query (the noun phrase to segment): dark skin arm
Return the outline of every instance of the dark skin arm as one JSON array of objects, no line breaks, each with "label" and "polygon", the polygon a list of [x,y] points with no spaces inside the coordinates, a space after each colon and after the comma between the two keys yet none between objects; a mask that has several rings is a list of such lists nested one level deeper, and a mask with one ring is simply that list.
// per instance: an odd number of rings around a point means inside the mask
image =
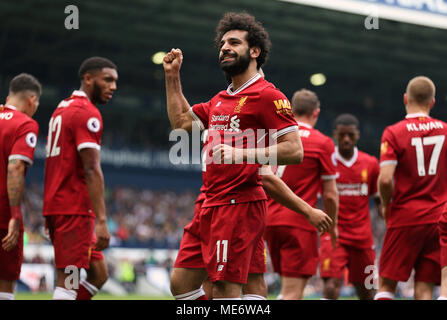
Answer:
[{"label": "dark skin arm", "polygon": [[7,177],[7,187],[9,202],[11,210],[11,218],[8,225],[8,234],[2,240],[2,246],[5,251],[10,251],[17,245],[20,232],[20,224],[22,220],[21,207],[20,209],[25,182],[26,164],[21,160],[13,159],[8,162]]},{"label": "dark skin arm", "polygon": [[95,228],[97,240],[95,250],[103,250],[109,246],[110,236],[107,225],[107,221],[104,197],[104,180],[102,170],[100,164],[100,154],[99,150],[92,148],[86,148],[79,151],[83,166],[85,175],[87,188],[91,204],[96,216],[96,226]]}]

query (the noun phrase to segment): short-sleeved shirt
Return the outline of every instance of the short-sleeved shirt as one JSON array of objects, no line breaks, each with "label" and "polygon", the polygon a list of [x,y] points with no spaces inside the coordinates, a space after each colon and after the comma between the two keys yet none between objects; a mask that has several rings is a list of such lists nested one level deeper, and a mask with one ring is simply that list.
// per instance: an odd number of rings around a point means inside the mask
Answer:
[{"label": "short-sleeved shirt", "polygon": [[[283,166],[279,166],[276,171],[276,175],[282,179],[294,193],[315,208],[317,201],[317,195],[322,186],[322,180],[330,180],[336,178],[336,168],[337,162],[335,156],[335,146],[331,138],[327,137],[319,131],[304,123],[299,122],[300,130],[299,130],[304,152],[304,157],[301,164]],[[272,199],[269,199],[268,206],[267,226],[292,226],[301,228],[307,230],[316,231],[316,228],[309,223],[304,216],[293,211],[283,206]]]},{"label": "short-sleeved shirt", "polygon": [[393,125],[387,127],[384,131],[381,143],[381,149],[380,166],[391,164],[396,165],[394,176],[394,190],[387,223],[388,228],[432,223],[436,223],[442,211],[442,207],[447,199],[447,149],[446,145],[447,123],[428,116],[422,113],[408,114],[405,119]]},{"label": "short-sleeved shirt", "polygon": [[285,134],[298,130],[298,125],[292,116],[290,103],[283,93],[257,74],[234,92],[231,84],[226,91],[221,91],[208,102],[194,105],[191,109],[191,113],[202,129],[208,129],[208,142],[205,148],[205,156],[206,166],[204,166],[203,179],[206,190],[206,198],[203,207],[233,204],[267,199],[262,186],[261,177],[258,172],[260,165],[246,162],[239,164],[226,164],[208,163],[212,156],[212,147],[221,143],[229,144],[237,148],[245,148],[268,147],[272,141]]},{"label": "short-sleeved shirt", "polygon": [[11,217],[7,185],[7,178],[8,162],[13,159],[18,159],[23,161],[28,165],[32,165],[34,158],[34,152],[37,142],[38,129],[39,129],[37,122],[25,114],[19,111],[13,106],[8,105],[4,106],[0,105],[0,142],[1,140],[0,154],[0,228],[8,228],[8,224]]},{"label": "short-sleeved shirt", "polygon": [[87,215],[96,217],[92,208],[87,189],[82,161],[79,152],[85,148],[92,148],[100,150],[103,125],[100,112],[89,100],[86,94],[82,91],[74,91],[72,95],[59,103],[50,120],[46,153],[43,216],[58,214],[56,215]]},{"label": "short-sleeved shirt", "polygon": [[369,201],[371,196],[378,196],[377,187],[377,181],[380,169],[378,159],[355,148],[353,156],[350,160],[346,160],[339,154],[337,148],[337,168],[338,176],[336,180],[339,197],[338,224],[339,238],[339,242],[343,244],[360,248],[372,248],[374,244],[370,218]]}]

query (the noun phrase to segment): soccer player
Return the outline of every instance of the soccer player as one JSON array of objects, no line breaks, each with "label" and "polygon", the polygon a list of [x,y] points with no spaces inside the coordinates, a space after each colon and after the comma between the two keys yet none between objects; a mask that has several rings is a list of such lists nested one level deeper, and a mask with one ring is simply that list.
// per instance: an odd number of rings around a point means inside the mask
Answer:
[{"label": "soccer player", "polygon": [[[314,128],[320,112],[320,103],[316,93],[303,89],[294,93],[292,100],[293,114],[300,127],[300,135],[304,150],[304,161],[298,165],[279,166],[276,173],[296,195],[300,197],[312,207],[316,206],[318,193],[322,187],[322,198],[325,211],[331,218],[334,223],[330,231],[333,243],[335,247],[337,235],[337,225],[338,195],[335,182],[336,174],[335,146],[332,140]],[[273,266],[275,272],[281,275],[281,292],[278,299],[291,300],[302,299],[304,290],[309,278],[316,273],[319,258],[318,251],[318,230],[303,217],[280,204],[272,198],[268,205],[267,225],[265,235]]]},{"label": "soccer player", "polygon": [[350,114],[342,114],[335,119],[334,126],[334,137],[337,143],[336,154],[338,176],[336,180],[339,197],[338,224],[338,243],[335,249],[331,245],[329,235],[322,235],[320,243],[320,275],[324,280],[323,299],[338,299],[343,278],[345,267],[349,269],[349,282],[354,285],[359,299],[364,300],[374,300],[374,290],[365,286],[366,277],[369,276],[368,266],[374,267],[375,257],[375,250],[370,218],[369,200],[372,196],[380,213],[381,212],[380,199],[377,189],[377,181],[380,169],[378,160],[373,156],[358,150],[356,146],[360,136],[358,119]]},{"label": "soccer player", "polygon": [[[116,84],[118,77],[116,65],[108,59],[100,57],[91,57],[82,63],[79,70],[81,85],[80,89],[73,92],[70,97],[60,102],[50,120],[46,152],[44,198],[43,212],[54,248],[57,277],[57,285],[52,299],[59,300],[89,300],[102,286],[108,278],[107,266],[101,251],[108,247],[110,236],[107,226],[106,212],[104,200],[104,181],[100,161],[100,149],[103,126],[101,114],[95,105],[108,103],[117,87]],[[73,283],[72,279],[80,268],[87,269],[87,278],[81,282],[78,289]],[[78,268],[73,270],[71,266]]]},{"label": "soccer player", "polygon": [[415,272],[414,299],[432,299],[434,285],[440,283],[440,249],[437,222],[442,212],[443,206],[447,199],[447,155],[445,137],[447,133],[447,123],[428,116],[435,103],[435,85],[429,78],[420,76],[412,79],[408,84],[403,98],[407,114],[405,119],[386,128],[382,137],[381,147],[380,172],[378,186],[382,204],[382,213],[387,225],[379,266],[379,288],[375,300],[393,300],[398,281],[407,281],[414,268]]},{"label": "soccer player", "polygon": [[37,143],[38,125],[36,121],[31,118],[37,110],[41,93],[41,84],[34,76],[23,73],[14,77],[10,83],[8,96],[5,105],[0,105],[0,173],[1,177],[0,188],[0,237],[1,241],[0,254],[0,300],[13,300],[15,281],[19,279],[23,257],[23,222],[21,209],[22,197],[25,186],[25,177],[27,166],[33,165],[34,151]]},{"label": "soccer player", "polygon": [[[208,102],[194,105],[192,109],[182,93],[179,72],[183,58],[181,50],[173,49],[165,57],[163,63],[165,72],[168,116],[173,128],[191,130],[193,125],[203,129],[209,128],[209,135],[213,136],[212,157],[217,163],[209,163],[203,177],[206,190],[206,197],[200,217],[200,235],[203,246],[202,250],[207,273],[213,285],[213,295],[215,299],[240,299],[242,284],[246,282],[251,259],[256,246],[264,231],[266,208],[266,198],[259,173],[261,158],[266,157],[277,160],[278,164],[299,163],[302,158],[302,148],[298,134],[298,127],[290,113],[290,103],[284,95],[270,83],[261,77],[258,71],[266,60],[270,49],[269,35],[258,21],[250,14],[228,13],[220,21],[217,28],[216,44],[219,48],[219,59],[221,68],[233,81],[226,90],[219,93]],[[237,148],[224,144],[229,135],[243,133],[251,128],[257,135],[258,129],[277,130],[269,138],[276,139],[277,144],[263,148]],[[253,154],[257,164],[246,164]],[[181,272],[172,276],[182,278]],[[243,147],[248,144],[245,139]]]}]

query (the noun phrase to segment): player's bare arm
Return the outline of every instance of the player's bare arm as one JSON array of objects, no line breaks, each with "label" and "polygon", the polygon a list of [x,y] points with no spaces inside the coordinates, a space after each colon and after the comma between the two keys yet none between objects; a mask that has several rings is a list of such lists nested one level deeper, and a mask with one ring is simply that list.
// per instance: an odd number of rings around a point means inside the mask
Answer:
[{"label": "player's bare arm", "polygon": [[380,167],[380,173],[378,179],[378,188],[382,206],[382,216],[386,222],[388,215],[388,207],[391,202],[394,189],[393,177],[397,165],[392,164],[388,164]]},{"label": "player's bare arm", "polygon": [[213,155],[216,159],[220,159],[222,163],[241,163],[244,161],[254,161],[257,163],[266,164],[259,159],[276,159],[276,163],[279,165],[298,164],[302,162],[304,154],[301,140],[298,134],[298,131],[293,131],[278,138],[276,145],[270,146],[265,148],[243,149],[235,148],[224,144],[220,144],[213,147]]},{"label": "player's bare arm", "polygon": [[323,207],[325,211],[331,218],[334,223],[329,232],[331,239],[332,246],[335,248],[338,240],[338,230],[337,226],[338,220],[338,214],[339,198],[335,179],[331,179],[329,180],[323,180],[322,189],[322,197]]},{"label": "player's bare arm", "polygon": [[4,250],[9,251],[13,249],[17,245],[19,236],[20,223],[22,220],[21,203],[25,182],[25,163],[21,160],[13,159],[8,162],[7,181],[7,188],[11,214],[11,218],[8,225],[8,234],[2,240],[2,246]]},{"label": "player's bare arm", "polygon": [[373,200],[376,206],[379,216],[383,216],[382,215],[383,208],[380,197],[379,195],[375,195],[374,197],[373,195]]},{"label": "player's bare arm", "polygon": [[107,225],[107,221],[104,197],[104,179],[100,163],[100,154],[99,150],[91,148],[85,148],[80,151],[80,155],[83,165],[87,188],[92,207],[96,216],[96,228],[95,228],[97,240],[96,246],[96,250],[104,250],[109,246],[110,236]]},{"label": "player's bare arm", "polygon": [[183,94],[181,86],[180,74],[180,70],[183,59],[182,51],[179,49],[173,49],[168,53],[167,53],[163,60],[163,65],[165,72],[166,93],[167,99],[167,110],[172,129],[183,129],[191,131],[193,122],[193,118],[190,112],[190,106]]},{"label": "player's bare arm", "polygon": [[307,220],[321,232],[326,232],[331,228],[333,221],[327,214],[320,210],[313,208],[307,203],[299,197],[289,188],[285,182],[275,175],[274,175],[269,166],[263,166],[262,179],[264,190],[276,201],[287,208],[305,216]]}]

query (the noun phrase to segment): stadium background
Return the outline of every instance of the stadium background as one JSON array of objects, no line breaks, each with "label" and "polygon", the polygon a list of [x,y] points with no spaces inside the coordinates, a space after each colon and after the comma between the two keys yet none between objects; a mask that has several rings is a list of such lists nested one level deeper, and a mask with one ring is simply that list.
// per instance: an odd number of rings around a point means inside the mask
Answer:
[{"label": "stadium background", "polygon": [[[290,98],[295,90],[302,88],[314,90],[320,96],[322,111],[316,128],[331,136],[333,119],[340,113],[349,112],[357,116],[361,124],[360,149],[378,157],[381,134],[385,126],[401,119],[405,114],[401,96],[410,77],[423,74],[430,77],[437,85],[436,106],[431,115],[447,120],[447,34],[446,30],[380,19],[380,30],[367,30],[364,25],[365,16],[272,0],[187,1],[183,0],[74,1],[24,0],[20,1],[2,0],[0,4],[0,94],[3,102],[7,94],[9,80],[21,71],[36,75],[44,86],[39,110],[34,117],[41,126],[35,164],[28,172],[24,214],[27,227],[26,278],[17,289],[36,291],[47,289],[51,271],[42,271],[51,258],[48,242],[42,235],[43,221],[41,216],[43,183],[44,149],[49,118],[57,104],[79,86],[77,73],[80,63],[89,56],[98,55],[108,57],[119,66],[118,90],[110,103],[100,107],[104,121],[102,160],[107,190],[106,195],[110,229],[113,235],[112,248],[108,250],[112,278],[107,289],[113,293],[135,293],[156,298],[166,296],[167,277],[186,223],[192,216],[193,203],[201,183],[200,167],[196,165],[172,165],[168,159],[170,126],[165,110],[164,76],[162,66],[151,61],[155,53],[177,47],[183,50],[182,82],[185,95],[191,104],[207,100],[227,85],[217,63],[217,50],[213,44],[215,26],[224,12],[245,10],[261,20],[269,32],[273,45],[271,55],[264,69],[266,76]],[[67,5],[76,5],[79,10],[79,30],[68,30],[63,26],[67,15],[64,10]],[[378,251],[383,237],[384,226],[373,206],[371,213]],[[318,297],[321,286],[316,276],[307,290],[308,297]],[[323,73],[327,79],[325,85],[313,86],[309,80],[312,74]],[[278,288],[277,277],[269,272],[266,276],[273,294]],[[411,288],[402,286],[401,295],[411,295]],[[353,293],[347,286],[345,296]]]}]

